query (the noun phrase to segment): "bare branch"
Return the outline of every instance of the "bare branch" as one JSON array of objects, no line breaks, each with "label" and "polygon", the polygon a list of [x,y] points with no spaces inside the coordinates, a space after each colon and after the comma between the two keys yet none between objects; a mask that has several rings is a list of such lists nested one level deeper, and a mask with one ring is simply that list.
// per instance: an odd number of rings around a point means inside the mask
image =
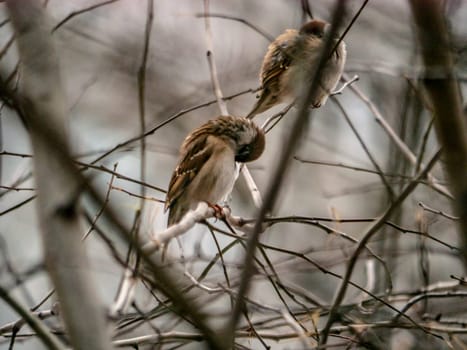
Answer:
[{"label": "bare branch", "polygon": [[199,13],[195,14],[196,17],[201,18],[205,17],[218,18],[231,20],[239,22],[244,24],[258,33],[265,38],[268,42],[272,42],[274,39],[274,37],[270,35],[265,31],[261,29],[257,26],[248,21],[243,18],[238,17],[224,14],[216,13],[208,13],[204,12],[206,13]]},{"label": "bare branch", "polygon": [[360,135],[358,131],[353,124],[349,116],[338,99],[333,99],[333,102],[337,105],[345,119],[347,123],[357,138],[360,144],[367,155],[369,159],[375,168],[381,180],[385,187],[388,194],[390,200],[392,201],[394,197],[394,193],[384,174],[384,173],[374,157]]},{"label": "bare branch", "polygon": [[403,191],[393,202],[380,217],[377,221],[376,221],[367,229],[351,257],[346,269],[344,277],[337,291],[329,313],[328,319],[320,340],[320,344],[326,345],[329,332],[337,316],[337,309],[341,303],[344,297],[351,277],[358,257],[365,246],[374,234],[376,234],[381,227],[392,214],[395,209],[399,207],[408,196],[414,191],[418,184],[417,180],[425,177],[436,163],[440,156],[441,152],[440,149],[425,167],[410,184],[409,183]]},{"label": "bare branch", "polygon": [[209,16],[209,0],[204,0],[205,24],[205,32],[207,49],[207,53],[206,53],[208,61],[211,74],[211,80],[213,88],[214,93],[216,97],[220,112],[223,117],[229,115],[225,101],[223,98],[223,96],[218,77],[217,70],[214,57],[212,35]]},{"label": "bare branch", "polygon": [[[417,158],[404,142],[400,138],[394,131],[384,118],[380,111],[378,109],[364,93],[354,84],[349,87],[362,101],[366,104],[373,114],[376,120],[382,127],[389,137],[394,143],[403,155],[415,166],[417,165]],[[440,182],[429,173],[427,178],[431,186],[438,192],[452,199],[452,195],[448,189],[444,186],[438,183]],[[422,167],[425,165],[423,163],[419,165]],[[349,80],[348,79],[344,74],[345,80]]]},{"label": "bare branch", "polygon": [[70,20],[75,17],[82,14],[93,10],[100,7],[119,1],[120,0],[108,0],[100,3],[95,4],[77,11],[75,11],[66,16],[66,17],[54,26],[51,32],[53,33],[62,26]]},{"label": "bare branch", "polygon": [[323,50],[318,64],[310,77],[311,81],[310,85],[298,102],[298,111],[283,150],[278,161],[277,165],[272,174],[263,205],[259,211],[254,231],[250,236],[248,240],[244,261],[244,265],[238,292],[239,297],[236,303],[227,327],[226,333],[230,341],[233,345],[235,334],[235,329],[243,309],[243,296],[247,295],[249,290],[251,279],[254,273],[253,266],[256,248],[258,243],[263,221],[266,215],[273,207],[278,195],[278,190],[281,186],[289,162],[293,152],[304,130],[303,126],[308,116],[308,107],[306,103],[319,84],[321,71],[326,63],[332,44],[330,38],[334,37],[338,27],[343,19],[345,4],[343,0],[337,2],[336,9],[334,10],[330,32],[328,37],[324,44]]},{"label": "bare branch", "polygon": [[[80,185],[67,174],[63,172],[61,160],[46,138],[48,137],[60,144],[65,153],[68,149],[65,140],[65,120],[66,116],[63,92],[60,80],[58,62],[50,36],[49,25],[43,9],[36,0],[8,0],[7,4],[16,32],[20,55],[23,66],[23,96],[21,113],[30,126],[33,147],[35,152],[34,162],[38,195],[38,210],[42,228],[46,264],[57,292],[64,318],[73,346],[77,349],[110,349],[110,336],[107,330],[104,308],[95,291],[84,247],[80,242],[80,229],[78,213],[78,197],[80,193]],[[38,128],[38,124],[47,125],[45,134]]]},{"label": "bare branch", "polygon": [[159,249],[165,244],[172,239],[186,232],[197,223],[214,215],[214,209],[204,202],[200,202],[194,210],[190,210],[180,221],[180,222],[167,228],[166,230],[160,233],[152,233],[151,241],[146,243],[142,248],[145,253],[150,254]]},{"label": "bare branch", "polygon": [[462,109],[460,89],[453,72],[453,61],[448,34],[441,2],[434,0],[423,1],[419,0],[410,0],[414,18],[417,25],[419,39],[422,49],[422,54],[426,70],[435,70],[443,72],[444,78],[439,79],[426,77],[423,82],[433,105],[435,117],[435,128],[440,142],[444,149],[445,168],[455,200],[454,207],[460,218],[458,222],[459,231],[462,241],[464,263],[467,267],[467,142],[467,118]]},{"label": "bare branch", "polygon": [[38,335],[46,347],[57,350],[65,349],[65,347],[59,340],[40,320],[37,316],[32,313],[26,308],[21,305],[18,301],[11,296],[9,294],[4,288],[0,286],[0,298],[2,299],[16,311],[22,318]]}]

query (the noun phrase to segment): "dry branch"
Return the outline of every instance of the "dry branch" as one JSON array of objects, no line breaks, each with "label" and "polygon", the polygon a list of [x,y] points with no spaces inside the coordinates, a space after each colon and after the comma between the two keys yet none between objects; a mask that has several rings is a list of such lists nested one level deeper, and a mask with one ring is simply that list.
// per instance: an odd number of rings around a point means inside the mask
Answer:
[{"label": "dry branch", "polygon": [[65,99],[60,78],[58,60],[55,53],[55,49],[50,37],[50,27],[43,9],[36,0],[9,0],[7,4],[16,33],[23,71],[22,76],[22,95],[20,108],[29,126],[35,155],[34,163],[38,196],[37,203],[42,232],[46,264],[57,293],[66,326],[69,332],[71,342],[75,349],[110,349],[110,336],[107,329],[104,308],[96,293],[85,251],[80,239],[81,229],[79,222],[78,200],[80,193],[80,184],[63,171],[61,159],[55,149],[51,147],[47,139],[53,139],[67,151],[65,126],[66,116]]},{"label": "dry branch", "polygon": [[453,69],[453,61],[450,44],[441,2],[434,0],[411,0],[411,5],[415,21],[417,25],[419,39],[426,71],[434,71],[440,73],[439,77],[426,77],[423,81],[434,109],[435,119],[434,123],[438,138],[443,147],[443,155],[445,163],[445,170],[450,183],[451,190],[455,197],[454,208],[459,217],[459,232],[462,240],[464,264],[467,268],[467,119],[462,110],[461,101],[461,93]]},{"label": "dry branch", "polygon": [[244,261],[244,265],[238,292],[239,297],[236,303],[226,329],[226,334],[233,343],[235,336],[235,330],[244,306],[242,298],[248,294],[252,277],[254,273],[254,266],[256,249],[259,241],[259,235],[262,229],[262,223],[267,213],[273,208],[274,204],[278,197],[278,189],[281,187],[284,176],[293,153],[303,133],[306,120],[309,116],[307,102],[318,86],[322,70],[332,49],[332,44],[330,38],[334,37],[338,27],[343,19],[345,8],[345,2],[341,0],[337,2],[336,8],[333,13],[333,18],[328,38],[325,42],[318,64],[310,76],[311,82],[298,101],[298,110],[282,152],[275,168],[272,173],[271,178],[265,198],[263,206],[260,208],[255,225],[254,231],[250,236],[248,240]]}]

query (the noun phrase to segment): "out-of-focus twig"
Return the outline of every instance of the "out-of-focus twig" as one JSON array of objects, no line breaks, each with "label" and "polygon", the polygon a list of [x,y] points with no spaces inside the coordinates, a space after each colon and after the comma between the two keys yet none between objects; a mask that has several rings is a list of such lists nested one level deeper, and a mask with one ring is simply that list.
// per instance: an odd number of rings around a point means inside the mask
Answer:
[{"label": "out-of-focus twig", "polygon": [[228,345],[230,346],[234,343],[235,330],[243,309],[243,296],[247,295],[249,290],[251,279],[254,273],[253,266],[255,259],[255,253],[259,239],[259,235],[262,228],[262,223],[266,215],[272,208],[278,196],[281,185],[292,154],[304,130],[303,125],[308,117],[308,106],[307,102],[312,93],[315,91],[319,84],[321,71],[327,61],[328,54],[332,48],[332,44],[330,38],[334,36],[344,16],[345,1],[339,0],[333,13],[329,36],[325,41],[319,62],[310,76],[310,86],[304,91],[302,91],[302,95],[298,102],[298,112],[291,127],[289,135],[284,144],[283,150],[278,160],[277,165],[272,173],[270,182],[266,194],[263,205],[259,211],[254,231],[249,237],[244,260],[244,265],[238,290],[238,298],[229,321],[227,325],[225,333],[228,339]]},{"label": "out-of-focus twig", "polygon": [[320,340],[320,344],[326,344],[330,329],[335,321],[338,312],[338,308],[343,300],[349,284],[348,282],[352,276],[353,270],[360,254],[368,242],[373,236],[380,229],[393,213],[395,209],[400,207],[405,199],[414,191],[418,184],[418,180],[425,177],[438,160],[441,154],[441,150],[439,150],[431,159],[429,163],[422,169],[414,180],[406,186],[406,187],[402,192],[391,204],[379,218],[378,220],[371,224],[365,232],[357,247],[353,253],[347,265],[345,274],[337,291],[331,307],[327,321]]},{"label": "out-of-focus twig", "polygon": [[381,168],[376,160],[373,156],[357,129],[353,124],[348,114],[338,99],[333,99],[333,101],[341,111],[347,123],[357,138],[360,144],[367,155],[369,159],[375,168],[382,182],[385,187],[391,202],[394,197],[394,192],[387,180]]},{"label": "out-of-focus twig", "polygon": [[[147,11],[142,58],[137,76],[138,98],[138,105],[140,129],[140,133],[144,135],[146,128],[146,75],[148,55],[153,22],[154,0],[147,0]],[[131,243],[128,248],[127,261],[128,265],[124,270],[120,285],[118,289],[116,299],[110,310],[111,317],[126,310],[129,305],[133,303],[134,292],[136,283],[136,272],[140,260]],[[144,186],[146,175],[146,138],[140,138],[140,178],[141,180],[139,200],[139,207],[135,215],[134,232],[135,241],[138,241],[140,236],[141,222],[145,206],[146,186]]]},{"label": "out-of-focus twig", "polygon": [[339,38],[339,39],[335,44],[332,50],[331,51],[330,56],[332,56],[332,55],[348,32],[352,27],[360,15],[363,10],[366,6],[369,0],[364,0],[362,5],[360,7],[356,14],[353,17],[351,21],[344,31],[343,33]]},{"label": "out-of-focus twig", "polygon": [[450,187],[455,199],[454,208],[459,218],[458,225],[462,243],[464,264],[467,268],[467,119],[462,107],[460,88],[453,71],[454,65],[451,50],[451,42],[443,13],[442,3],[435,0],[410,0],[413,15],[417,26],[418,37],[421,44],[423,61],[427,71],[436,70],[442,73],[443,78],[424,78],[423,82],[430,98],[434,111],[435,118],[434,123],[438,138],[444,150],[445,169],[450,183]]},{"label": "out-of-focus twig", "polygon": [[453,220],[459,220],[459,217],[454,216],[446,213],[440,210],[436,209],[434,209],[421,202],[418,203],[418,204],[422,209],[432,213],[440,215],[448,219]]},{"label": "out-of-focus twig", "polygon": [[108,0],[100,3],[94,4],[88,7],[73,12],[68,15],[53,27],[52,32],[53,33],[62,26],[70,20],[75,17],[82,14],[93,10],[100,7],[119,1],[120,0]]},{"label": "out-of-focus twig", "polygon": [[216,18],[220,18],[230,20],[237,21],[244,24],[252,29],[261,35],[269,41],[267,42],[272,42],[274,39],[274,37],[270,35],[265,31],[261,29],[257,26],[248,21],[243,18],[230,15],[223,14],[217,13],[213,13],[209,12],[211,13],[197,13],[195,16],[199,18],[207,17]]},{"label": "out-of-focus twig", "polygon": [[[359,172],[363,172],[378,175],[378,171],[371,169],[353,165],[340,162],[332,162],[321,160],[304,159],[298,156],[295,156],[294,159],[302,163],[307,164],[319,165],[339,168],[353,170]],[[388,173],[384,172],[384,177],[392,177],[397,178],[406,179],[410,180],[412,178],[408,175],[398,174],[392,173]]]},{"label": "out-of-focus twig", "polygon": [[[108,205],[110,196],[110,194],[115,177],[115,174],[112,174],[111,177],[105,196],[103,204],[96,214],[87,232],[83,235],[82,240],[84,241],[94,229],[96,222],[98,221],[102,214],[106,205]],[[113,171],[115,172],[116,169],[118,165],[118,163],[114,164]]]},{"label": "out-of-focus twig", "polygon": [[[108,156],[118,150],[130,144],[153,134],[158,130],[184,115],[198,109],[206,107],[211,105],[217,103],[217,99],[216,99],[201,103],[197,105],[183,109],[168,118],[162,122],[147,130],[144,134],[135,136],[124,141],[116,145],[99,156],[90,163],[95,164]],[[259,90],[257,89],[247,89],[223,98],[225,100],[229,100],[245,94],[253,93]]]},{"label": "out-of-focus twig", "polygon": [[[402,154],[415,166],[417,163],[417,158],[404,142],[400,138],[394,131],[384,118],[380,111],[378,109],[366,95],[360,90],[356,84],[352,84],[349,88],[366,104],[373,114],[376,120],[382,127],[389,137],[395,144]],[[452,199],[452,195],[448,189],[444,186],[440,184],[438,180],[432,175],[428,174],[427,178],[431,187],[438,192]],[[348,77],[344,75],[344,80],[348,80]],[[422,167],[425,165],[423,163],[419,165]]]},{"label": "out-of-focus twig", "polygon": [[[84,246],[80,242],[80,230],[78,200],[81,190],[79,182],[63,170],[60,152],[69,153],[65,134],[66,107],[59,71],[59,64],[54,45],[51,39],[48,19],[42,6],[36,0],[8,0],[7,5],[16,34],[20,59],[22,63],[22,92],[17,111],[29,126],[34,154],[34,166],[38,195],[38,214],[42,230],[42,236],[46,265],[58,297],[66,327],[69,333],[72,346],[77,349],[110,349],[110,335],[107,328],[104,309],[95,289]],[[52,148],[49,141],[54,141],[60,144],[60,151]],[[42,129],[37,125],[45,125]],[[6,90],[6,86],[1,87]]]},{"label": "out-of-focus twig", "polygon": [[[207,57],[209,65],[213,90],[215,94],[217,102],[221,115],[229,115],[227,107],[220,85],[218,77],[216,65],[214,60],[213,47],[212,35],[210,23],[209,6],[209,0],[204,0],[204,9],[205,31],[207,49]],[[247,166],[244,163],[241,167],[241,172],[253,200],[254,205],[258,208],[261,206],[262,202],[261,195],[255,182]]]},{"label": "out-of-focus twig", "polygon": [[[282,119],[290,110],[291,108],[295,106],[295,102],[287,105],[279,112],[273,115],[266,120],[261,127],[265,133],[269,133]],[[340,88],[332,92],[329,96],[334,96],[339,95],[350,85],[359,80],[359,78],[356,74],[352,79],[345,81]]]},{"label": "out-of-focus twig", "polygon": [[124,193],[132,197],[133,197],[145,200],[161,203],[165,203],[165,200],[160,199],[150,196],[143,196],[136,194],[121,187],[115,186],[114,185],[110,187],[112,188],[110,189],[115,190]]},{"label": "out-of-focus twig", "polygon": [[5,54],[6,54],[13,43],[14,43],[15,39],[15,34],[13,34],[4,46],[0,51],[0,59],[2,59]]},{"label": "out-of-focus twig", "polygon": [[[50,310],[36,311],[44,303],[56,292],[52,289],[40,302],[30,309],[30,310],[37,318],[41,320],[46,319],[53,316],[58,316],[59,312],[58,303],[54,304],[54,305]],[[24,324],[27,324],[27,321],[23,318],[18,319],[20,320],[6,324],[0,328],[0,335],[4,334],[9,332],[16,333],[21,329]]]},{"label": "out-of-focus twig", "polygon": [[[144,37],[144,44],[141,64],[138,70],[137,78],[138,94],[138,105],[140,128],[140,133],[144,134],[146,130],[146,78],[147,62],[153,22],[153,14],[154,0],[147,0],[147,14]],[[140,144],[140,174],[141,182],[145,183],[146,161],[146,139],[141,137]],[[141,184],[140,189],[141,200],[140,201],[140,210],[144,212],[144,197],[146,193],[146,187]]]},{"label": "out-of-focus twig", "polygon": [[296,332],[302,344],[304,349],[308,349],[312,347],[311,340],[310,342],[309,337],[305,332],[294,319],[290,314],[283,310],[282,315],[287,324],[292,328],[292,330]]},{"label": "out-of-focus twig", "polygon": [[209,14],[209,0],[204,0],[204,8],[205,34],[207,50],[206,54],[210,70],[211,76],[211,80],[214,93],[216,97],[218,106],[220,110],[221,115],[226,116],[229,114],[227,108],[220,85],[217,72],[217,67],[215,63],[213,48],[213,44],[211,28]]},{"label": "out-of-focus twig", "polygon": [[2,287],[0,285],[0,298],[13,308],[32,329],[36,332],[38,336],[47,348],[57,350],[61,350],[66,348],[59,340],[40,320],[37,316],[32,313],[28,309],[24,307],[14,298]]}]

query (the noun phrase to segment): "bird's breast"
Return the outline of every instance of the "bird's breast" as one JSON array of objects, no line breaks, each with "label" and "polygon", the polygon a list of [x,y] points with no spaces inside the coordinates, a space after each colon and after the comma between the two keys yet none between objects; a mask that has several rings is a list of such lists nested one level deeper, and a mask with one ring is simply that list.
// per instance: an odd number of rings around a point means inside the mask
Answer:
[{"label": "bird's breast", "polygon": [[200,172],[196,177],[192,185],[193,193],[193,198],[197,201],[205,201],[214,204],[222,202],[231,193],[236,177],[236,167],[234,157],[234,152],[228,147],[216,151],[212,158],[204,165]]}]

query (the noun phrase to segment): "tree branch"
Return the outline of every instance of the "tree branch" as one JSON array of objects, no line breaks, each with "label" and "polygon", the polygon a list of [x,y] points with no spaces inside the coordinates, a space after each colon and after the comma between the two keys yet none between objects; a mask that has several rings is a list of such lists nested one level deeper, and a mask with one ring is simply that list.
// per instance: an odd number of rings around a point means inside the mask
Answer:
[{"label": "tree branch", "polygon": [[443,73],[439,79],[426,77],[423,81],[434,109],[435,119],[434,123],[438,138],[443,147],[446,173],[450,183],[451,190],[455,197],[454,208],[459,218],[459,231],[463,244],[463,255],[465,267],[467,267],[467,119],[462,110],[461,101],[461,93],[453,71],[453,61],[450,44],[441,2],[434,0],[410,0],[412,10],[417,27],[419,40],[421,44],[423,60],[427,71],[439,71]]},{"label": "tree branch", "polygon": [[[86,253],[80,239],[81,229],[79,222],[78,198],[81,191],[79,183],[63,171],[61,160],[57,152],[45,138],[55,139],[67,151],[65,126],[66,116],[65,97],[60,79],[58,59],[50,35],[50,27],[44,11],[39,2],[34,0],[8,0],[7,4],[17,36],[20,58],[23,65],[22,84],[23,92],[20,109],[28,124],[35,154],[34,163],[38,196],[37,204],[41,226],[46,265],[56,290],[72,345],[76,349],[110,349],[110,335],[107,328],[104,308],[96,293]],[[43,130],[36,127],[42,124]]]}]

